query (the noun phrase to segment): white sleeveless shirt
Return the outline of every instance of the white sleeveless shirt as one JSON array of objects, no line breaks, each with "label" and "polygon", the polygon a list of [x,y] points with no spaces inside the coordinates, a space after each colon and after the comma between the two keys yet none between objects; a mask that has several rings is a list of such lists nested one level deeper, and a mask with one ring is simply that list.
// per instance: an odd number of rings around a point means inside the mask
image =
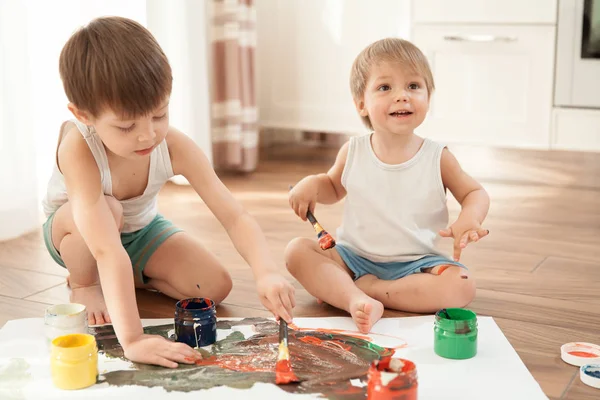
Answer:
[{"label": "white sleeveless shirt", "polygon": [[[133,198],[119,201],[123,208],[124,222],[123,233],[135,232],[145,227],[154,219],[158,212],[157,199],[157,194],[167,180],[174,176],[166,140],[164,140],[150,153],[150,163],[147,187],[142,195]],[[103,191],[105,195],[112,196],[112,181],[106,152],[103,144],[93,127],[89,127],[75,119],[68,121],[75,124],[85,140],[93,155],[99,169]],[[47,218],[68,200],[64,178],[55,162],[52,175],[49,182],[46,195],[42,203]],[[64,134],[61,129],[60,138]],[[64,124],[62,130],[67,125]]]},{"label": "white sleeveless shirt", "polygon": [[436,247],[440,238],[438,231],[446,228],[448,223],[448,211],[446,203],[446,193],[442,182],[440,165],[442,152],[445,146],[425,138],[422,146],[411,159],[401,164],[393,165],[384,163],[376,157],[371,144],[371,134],[351,138],[349,145],[346,163],[342,175],[341,182],[347,192],[342,224],[337,231],[336,241],[350,249],[360,256],[375,262],[403,262],[417,260],[426,255],[446,255]]}]

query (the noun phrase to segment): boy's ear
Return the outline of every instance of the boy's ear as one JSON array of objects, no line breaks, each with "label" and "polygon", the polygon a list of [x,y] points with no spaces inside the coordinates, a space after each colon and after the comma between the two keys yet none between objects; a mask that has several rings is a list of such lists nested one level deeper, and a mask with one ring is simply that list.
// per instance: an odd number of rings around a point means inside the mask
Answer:
[{"label": "boy's ear", "polygon": [[75,117],[77,119],[81,122],[86,125],[92,125],[88,113],[80,109],[75,105],[72,103],[68,103],[68,108],[72,113]]},{"label": "boy's ear", "polygon": [[368,112],[365,106],[365,103],[363,99],[359,99],[361,100],[355,100],[355,106],[357,110],[357,111],[361,117],[365,117],[368,116]]}]

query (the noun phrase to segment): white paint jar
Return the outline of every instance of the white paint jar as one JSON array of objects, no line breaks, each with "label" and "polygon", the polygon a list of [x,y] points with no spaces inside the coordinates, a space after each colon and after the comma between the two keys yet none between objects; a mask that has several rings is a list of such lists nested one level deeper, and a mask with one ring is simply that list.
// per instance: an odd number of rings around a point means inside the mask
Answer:
[{"label": "white paint jar", "polygon": [[84,334],[88,334],[88,328],[87,311],[85,305],[74,303],[62,304],[52,306],[46,309],[44,320],[44,329],[47,345],[49,346],[54,338],[65,335],[79,333]]}]

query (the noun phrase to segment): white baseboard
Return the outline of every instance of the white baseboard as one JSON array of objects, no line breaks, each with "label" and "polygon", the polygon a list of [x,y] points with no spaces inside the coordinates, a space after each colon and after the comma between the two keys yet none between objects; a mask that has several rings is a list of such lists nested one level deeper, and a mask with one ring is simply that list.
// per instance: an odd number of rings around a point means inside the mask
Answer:
[{"label": "white baseboard", "polygon": [[559,150],[573,150],[593,152],[600,152],[600,109],[553,108],[552,119],[551,148]]},{"label": "white baseboard", "polygon": [[262,128],[260,132],[260,138],[259,142],[261,147],[266,147],[277,144],[284,144],[298,142],[302,140],[302,131],[298,130],[271,128]]}]

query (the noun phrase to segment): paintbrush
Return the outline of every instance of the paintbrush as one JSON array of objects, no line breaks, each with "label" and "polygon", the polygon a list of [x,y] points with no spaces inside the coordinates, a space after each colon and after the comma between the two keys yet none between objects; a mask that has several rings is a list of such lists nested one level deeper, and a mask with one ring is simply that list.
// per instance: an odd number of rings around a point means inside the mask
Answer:
[{"label": "paintbrush", "polygon": [[326,231],[324,229],[319,223],[309,209],[307,212],[307,218],[313,226],[317,234],[318,242],[322,250],[327,250],[335,247],[336,243],[333,237]]},{"label": "paintbrush", "polygon": [[288,345],[288,327],[286,321],[280,318],[279,333],[279,352],[276,367],[276,384],[286,384],[294,382],[299,382],[299,380],[292,370]]},{"label": "paintbrush", "polygon": [[[326,231],[324,229],[319,223],[310,210],[307,210],[307,218],[312,225],[315,230],[317,234],[318,242],[322,250],[327,250],[335,247],[336,243],[333,237]],[[290,190],[294,187],[290,184],[289,188]]]}]

